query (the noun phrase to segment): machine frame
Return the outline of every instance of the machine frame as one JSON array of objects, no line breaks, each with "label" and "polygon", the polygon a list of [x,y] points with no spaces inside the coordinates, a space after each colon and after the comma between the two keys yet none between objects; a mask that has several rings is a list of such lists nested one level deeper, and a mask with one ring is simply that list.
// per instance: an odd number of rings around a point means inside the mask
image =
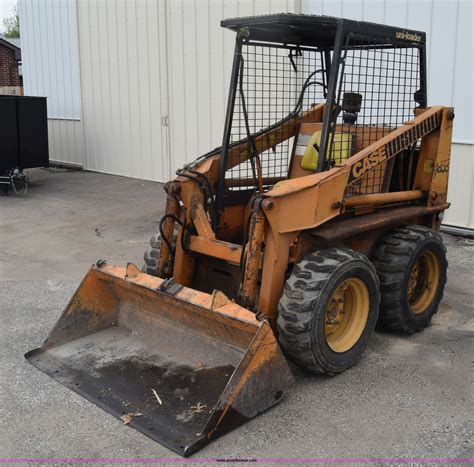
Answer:
[{"label": "machine frame", "polygon": [[[177,178],[165,186],[168,195],[167,206],[161,229],[163,238],[158,261],[158,276],[171,277],[178,283],[201,290],[195,279],[196,258],[209,257],[240,268],[240,274],[228,273],[223,282],[239,282],[229,296],[274,324],[277,316],[277,305],[290,267],[315,248],[344,245],[370,256],[377,241],[389,230],[399,225],[410,223],[439,227],[439,214],[449,206],[446,201],[453,109],[440,107],[426,108],[426,68],[425,34],[421,32],[337,18],[282,14],[224,20],[221,25],[237,32],[232,71],[222,145],[179,170]],[[328,164],[331,138],[337,125],[336,120],[341,108],[338,101],[338,81],[344,65],[344,50],[355,46],[343,47],[354,36],[369,38],[373,43],[370,47],[416,47],[419,52],[419,86],[413,98],[418,105],[411,120],[396,128],[389,128],[384,135],[354,154],[341,164]],[[292,114],[268,127],[232,144],[230,140],[238,93],[242,48],[249,44],[287,48],[318,46],[325,60],[327,83],[326,102]],[[226,171],[253,155],[257,156],[285,138],[296,137],[302,124],[320,124],[322,132],[317,170],[311,174],[305,173],[279,182],[277,186],[266,185],[253,200],[248,231],[242,242],[229,241],[231,231],[242,225],[232,206],[226,207]],[[411,186],[404,190],[377,192],[348,196],[347,190],[351,183],[416,146],[417,156],[416,169]],[[170,241],[177,226],[177,240],[174,246]],[[316,207],[308,210],[298,210],[301,205]],[[238,191],[230,195],[238,199]],[[227,293],[233,288],[222,287]],[[207,205],[213,204],[212,214]]]}]

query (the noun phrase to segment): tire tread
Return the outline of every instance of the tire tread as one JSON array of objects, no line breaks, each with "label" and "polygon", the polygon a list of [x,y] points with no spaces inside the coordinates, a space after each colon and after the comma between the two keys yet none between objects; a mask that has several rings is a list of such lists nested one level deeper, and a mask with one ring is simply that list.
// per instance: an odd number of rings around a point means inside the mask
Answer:
[{"label": "tire tread", "polygon": [[319,295],[335,270],[350,261],[363,261],[372,269],[375,281],[377,277],[374,267],[364,255],[349,249],[341,248],[331,248],[314,252],[308,255],[299,263],[295,266],[291,275],[285,283],[283,294],[278,305],[277,331],[280,344],[285,354],[296,363],[312,373],[331,375],[344,371],[333,365],[323,356],[313,351],[312,342],[312,320],[315,306],[318,300]]},{"label": "tire tread", "polygon": [[[406,266],[419,245],[427,239],[435,239],[440,242],[446,255],[446,248],[439,233],[421,225],[411,225],[396,228],[380,241],[372,257],[375,266],[380,280],[381,296],[381,307],[378,325],[379,327],[409,334],[419,332],[427,326],[431,318],[417,324],[412,323],[404,311],[402,296],[405,292],[402,286],[406,276]],[[443,289],[446,281],[440,285]],[[436,307],[432,314],[436,313]]]}]

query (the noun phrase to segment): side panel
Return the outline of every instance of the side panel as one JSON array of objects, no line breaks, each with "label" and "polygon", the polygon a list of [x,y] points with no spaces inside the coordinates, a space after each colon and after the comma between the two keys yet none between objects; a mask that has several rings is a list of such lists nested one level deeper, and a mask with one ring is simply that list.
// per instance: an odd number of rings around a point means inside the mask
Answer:
[{"label": "side panel", "polygon": [[20,164],[21,168],[44,167],[49,166],[48,137],[46,98],[34,97],[21,97],[17,99],[18,122],[19,126],[18,130],[19,134]]},{"label": "side panel", "polygon": [[15,98],[8,96],[1,96],[0,99],[0,171],[14,167],[19,165],[18,156],[17,133],[17,119]]},{"label": "side panel", "polygon": [[453,125],[453,119],[454,109],[450,108],[446,108],[443,112],[443,116],[440,129],[440,138],[431,183],[431,197],[430,204],[437,206],[446,202],[448,186],[448,176],[450,167],[451,145]]},{"label": "side panel", "polygon": [[46,98],[15,96],[1,96],[0,101],[0,170],[16,167],[23,168],[44,167],[49,165],[48,141],[48,134],[46,108]]}]

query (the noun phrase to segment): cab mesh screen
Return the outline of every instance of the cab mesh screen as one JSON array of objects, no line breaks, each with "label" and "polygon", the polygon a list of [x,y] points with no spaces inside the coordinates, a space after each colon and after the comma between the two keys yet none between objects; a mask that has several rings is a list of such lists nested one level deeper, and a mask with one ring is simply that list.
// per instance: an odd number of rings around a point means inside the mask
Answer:
[{"label": "cab mesh screen", "polygon": [[[360,40],[351,35],[347,40],[343,50],[336,101],[340,107],[339,112],[331,124],[329,136],[327,154],[331,154],[330,148],[338,143],[332,136],[337,132],[351,133],[354,137],[354,152],[357,152],[373,143],[414,117],[414,110],[417,106],[414,94],[421,88],[420,77],[420,49],[416,47],[373,46],[370,41]],[[375,193],[388,191],[394,160],[389,160],[374,167],[363,176],[350,184],[346,190],[346,196]],[[396,157],[409,157],[405,152]],[[329,161],[329,167],[336,161]]]},{"label": "cab mesh screen", "polygon": [[[270,149],[262,152],[257,149],[272,142],[258,137],[260,132],[291,115],[296,106],[305,82],[310,74],[315,73],[311,79],[315,84],[308,87],[303,95],[301,111],[309,109],[312,104],[324,102],[326,81],[321,52],[315,49],[279,48],[263,44],[244,44],[233,118],[233,123],[230,139],[230,152],[239,150],[240,157],[237,161],[245,159],[248,154],[252,154],[251,144],[247,138],[249,131],[260,160],[265,186],[272,186],[277,179],[286,177],[293,144],[293,138],[288,125],[282,125],[275,130],[273,137],[280,143],[272,145]],[[250,160],[244,160],[226,171],[226,188],[230,190],[245,190],[255,187],[254,171]],[[248,130],[245,120],[245,111],[248,119]]]}]

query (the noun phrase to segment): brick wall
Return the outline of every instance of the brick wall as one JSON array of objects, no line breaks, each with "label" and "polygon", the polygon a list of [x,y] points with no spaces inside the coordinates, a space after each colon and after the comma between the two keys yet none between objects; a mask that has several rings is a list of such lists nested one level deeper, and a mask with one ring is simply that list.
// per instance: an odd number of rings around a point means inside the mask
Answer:
[{"label": "brick wall", "polygon": [[10,49],[2,44],[0,44],[0,86],[20,86],[21,84],[18,69],[18,63],[14,56],[14,51]]}]

